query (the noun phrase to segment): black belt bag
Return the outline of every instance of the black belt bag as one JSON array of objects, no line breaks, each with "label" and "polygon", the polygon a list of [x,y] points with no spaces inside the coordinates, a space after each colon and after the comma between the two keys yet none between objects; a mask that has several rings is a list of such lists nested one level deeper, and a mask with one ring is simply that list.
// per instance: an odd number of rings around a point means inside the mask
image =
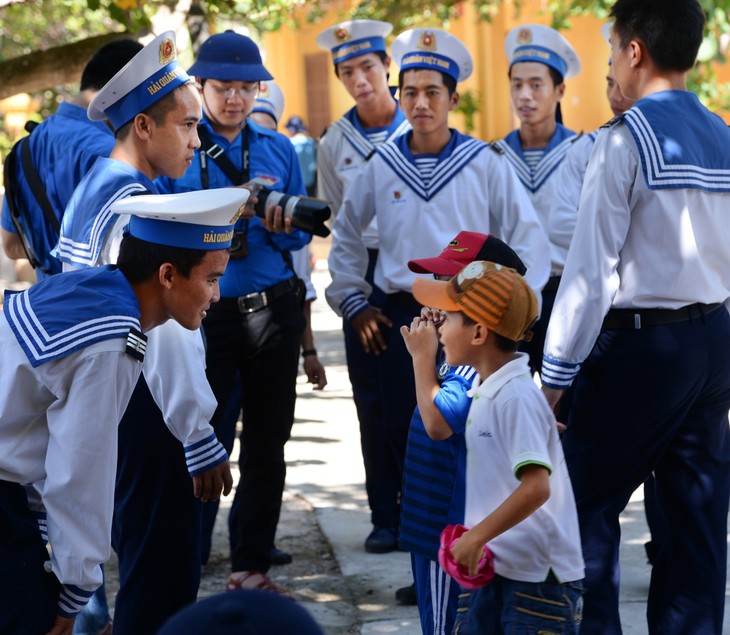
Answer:
[{"label": "black belt bag", "polygon": [[602,329],[639,329],[643,327],[682,322],[694,319],[699,319],[723,306],[723,303],[706,304],[696,303],[677,309],[610,309],[602,324]]},{"label": "black belt bag", "polygon": [[241,313],[252,313],[263,309],[278,299],[289,293],[296,293],[299,298],[299,289],[304,283],[294,275],[290,278],[280,282],[260,292],[254,292],[235,298],[222,298],[220,302],[227,303],[235,302],[238,308]]}]

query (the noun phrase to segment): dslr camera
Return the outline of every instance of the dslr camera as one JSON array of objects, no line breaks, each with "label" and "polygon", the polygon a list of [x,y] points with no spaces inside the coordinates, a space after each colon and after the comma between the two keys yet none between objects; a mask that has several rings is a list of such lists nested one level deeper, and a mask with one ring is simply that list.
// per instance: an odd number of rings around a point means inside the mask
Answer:
[{"label": "dslr camera", "polygon": [[331,209],[328,202],[318,199],[309,197],[289,195],[265,187],[261,187],[253,192],[257,199],[253,209],[258,217],[265,217],[267,209],[281,205],[284,218],[291,218],[292,225],[298,229],[322,237],[327,237],[331,232],[324,222],[331,217]]}]

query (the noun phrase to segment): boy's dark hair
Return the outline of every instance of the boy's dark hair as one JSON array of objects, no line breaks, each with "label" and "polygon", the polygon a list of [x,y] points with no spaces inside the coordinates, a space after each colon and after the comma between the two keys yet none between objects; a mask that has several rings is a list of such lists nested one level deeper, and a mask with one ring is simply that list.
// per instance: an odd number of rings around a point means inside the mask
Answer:
[{"label": "boy's dark hair", "polygon": [[644,43],[653,62],[659,70],[684,72],[690,70],[694,65],[704,32],[705,18],[702,8],[697,0],[617,0],[611,10],[610,14],[614,21],[613,28],[619,40],[621,49],[625,48],[633,38]]},{"label": "boy's dark hair", "polygon": [[[436,71],[442,76],[443,83],[447,90],[450,98],[456,91],[457,85],[456,79],[449,75],[440,71]],[[398,85],[400,91],[403,86],[403,77],[405,72],[412,71],[423,70],[427,70],[429,69],[412,68],[408,68],[410,69],[403,70],[399,72]]]},{"label": "boy's dark hair", "polygon": [[80,83],[80,90],[83,91],[88,89],[99,90],[139,52],[144,47],[141,43],[130,38],[122,38],[110,42],[99,48],[86,65],[83,71]]},{"label": "boy's dark hair", "polygon": [[[373,51],[372,53],[376,55],[381,61],[385,66],[385,62],[388,56],[385,51]],[[337,76],[339,80],[339,64],[336,64],[334,68],[336,76]],[[389,77],[389,73],[387,73],[386,77]]]},{"label": "boy's dark hair", "polygon": [[[187,86],[192,84],[192,82],[186,82],[175,88],[169,93],[148,107],[143,113],[148,115],[158,127],[164,125],[167,115],[176,108],[178,104],[177,97],[178,92],[186,89]],[[129,134],[134,118],[115,131],[115,137],[119,140],[124,140]]]},{"label": "boy's dark hair", "polygon": [[125,233],[120,246],[117,265],[130,283],[138,283],[143,282],[157,273],[161,265],[170,262],[183,277],[188,278],[193,268],[201,263],[208,251],[166,246],[145,241]]},{"label": "boy's dark hair", "polygon": [[[562,74],[556,69],[551,66],[545,65],[548,70],[551,79],[553,83],[553,88],[557,87],[564,82],[564,78]],[[511,72],[512,68],[511,65],[507,77],[511,79]]]},{"label": "boy's dark hair", "polygon": [[[512,353],[518,351],[519,343],[509,339],[495,332],[490,330],[490,336],[493,337],[495,345],[499,351],[506,353]],[[464,326],[471,326],[477,324],[477,322],[461,311],[462,320]]]}]

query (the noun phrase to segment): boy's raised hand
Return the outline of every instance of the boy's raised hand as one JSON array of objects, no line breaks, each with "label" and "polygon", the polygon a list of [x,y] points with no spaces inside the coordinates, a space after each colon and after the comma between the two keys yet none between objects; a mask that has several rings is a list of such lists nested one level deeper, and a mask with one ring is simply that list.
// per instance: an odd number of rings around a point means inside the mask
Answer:
[{"label": "boy's raised hand", "polygon": [[407,349],[413,358],[423,358],[433,366],[438,347],[438,332],[435,324],[433,320],[417,316],[413,320],[410,326],[401,326],[400,331],[405,343]]}]

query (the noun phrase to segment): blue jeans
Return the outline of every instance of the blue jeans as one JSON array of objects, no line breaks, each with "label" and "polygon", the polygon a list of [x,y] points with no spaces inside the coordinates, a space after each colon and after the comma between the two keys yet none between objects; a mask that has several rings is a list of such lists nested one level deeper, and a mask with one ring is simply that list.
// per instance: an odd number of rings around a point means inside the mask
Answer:
[{"label": "blue jeans", "polygon": [[491,584],[474,591],[464,590],[460,595],[453,635],[536,635],[578,635],[582,618],[583,588],[581,581],[560,584],[549,582],[534,583],[514,581],[497,575]]}]

